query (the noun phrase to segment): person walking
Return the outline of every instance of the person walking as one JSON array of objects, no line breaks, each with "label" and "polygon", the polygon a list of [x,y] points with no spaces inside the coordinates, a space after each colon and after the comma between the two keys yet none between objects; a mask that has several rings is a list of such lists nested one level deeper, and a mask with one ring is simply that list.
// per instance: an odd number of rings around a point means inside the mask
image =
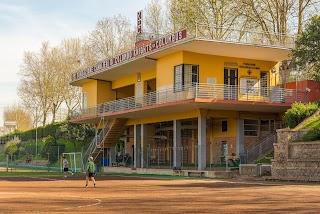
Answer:
[{"label": "person walking", "polygon": [[71,173],[70,174],[74,175],[70,170],[69,172],[68,165],[68,161],[63,155],[63,165],[64,173],[64,177],[67,177],[67,172]]},{"label": "person walking", "polygon": [[95,171],[95,166],[93,161],[93,157],[89,157],[88,160],[88,161],[86,165],[86,183],[85,188],[89,187],[88,186],[89,177],[92,180],[94,184],[94,187],[96,187],[96,182],[94,177]]}]

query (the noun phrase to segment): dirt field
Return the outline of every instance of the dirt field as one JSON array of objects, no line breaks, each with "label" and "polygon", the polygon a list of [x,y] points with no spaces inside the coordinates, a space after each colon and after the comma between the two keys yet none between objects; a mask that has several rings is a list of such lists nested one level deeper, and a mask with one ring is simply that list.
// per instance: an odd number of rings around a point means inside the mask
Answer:
[{"label": "dirt field", "polygon": [[123,213],[219,213],[320,213],[320,184],[279,183],[267,182],[247,182],[232,180],[190,179],[167,179],[112,176],[97,176],[97,188],[93,188],[93,184],[89,183],[89,188],[84,188],[85,183],[82,177],[70,177],[66,178],[58,177],[43,178],[17,177],[0,177],[0,213]]}]

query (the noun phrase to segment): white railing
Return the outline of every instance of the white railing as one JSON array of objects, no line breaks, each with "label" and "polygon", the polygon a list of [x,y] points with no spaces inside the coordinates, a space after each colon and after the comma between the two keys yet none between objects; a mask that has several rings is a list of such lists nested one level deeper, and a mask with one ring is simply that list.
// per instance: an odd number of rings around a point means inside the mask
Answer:
[{"label": "white railing", "polygon": [[195,29],[195,32],[189,31],[189,36],[193,36],[199,39],[207,39],[224,41],[231,42],[240,43],[255,44],[260,45],[275,46],[289,48],[293,48],[295,44],[296,36],[287,34],[283,34],[264,32],[245,29],[238,29],[229,27],[217,26],[213,26],[198,24]]},{"label": "white railing", "polygon": [[236,86],[201,83],[190,85],[186,86],[178,90],[173,88],[144,94],[143,96],[135,96],[104,103],[97,106],[86,109],[79,112],[72,112],[71,119],[98,116],[107,113],[109,113],[125,111],[158,105],[169,103],[174,102],[198,98],[205,99],[226,100],[230,100],[246,102],[249,101],[271,103],[285,103],[290,104],[296,101],[304,102],[308,101],[306,92],[297,90],[278,88],[280,87],[263,87],[247,88]]}]

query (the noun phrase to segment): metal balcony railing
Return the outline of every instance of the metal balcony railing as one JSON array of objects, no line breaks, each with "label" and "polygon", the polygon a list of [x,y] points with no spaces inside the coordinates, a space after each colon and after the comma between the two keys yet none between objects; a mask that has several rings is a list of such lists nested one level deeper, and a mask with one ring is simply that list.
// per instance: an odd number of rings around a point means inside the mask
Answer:
[{"label": "metal balcony railing", "polygon": [[198,24],[199,25],[195,25],[195,29],[193,31],[188,29],[189,35],[191,37],[202,39],[217,40],[238,43],[242,43],[259,45],[268,46],[275,46],[289,48],[293,48],[295,44],[296,36],[287,34],[283,34],[263,32],[256,31],[245,29],[239,29],[227,27]]},{"label": "metal balcony railing", "polygon": [[72,112],[71,119],[82,118],[96,116],[108,113],[125,111],[164,104],[174,102],[199,98],[205,99],[226,100],[230,100],[247,102],[247,101],[271,103],[285,103],[290,104],[296,101],[304,102],[308,102],[307,93],[308,92],[290,89],[285,89],[277,87],[259,87],[247,88],[236,86],[201,83],[197,83],[189,86],[185,86],[181,88],[172,88],[164,90],[147,93],[142,96],[135,96],[104,103],[90,108],[85,109],[79,112]]},{"label": "metal balcony railing", "polygon": [[[265,32],[242,29],[212,25],[198,24],[188,27],[187,29],[186,38],[173,43],[178,44],[183,41],[197,39],[201,40],[222,41],[239,44],[248,44],[264,46],[269,46],[281,48],[293,48],[295,44],[296,36],[287,34],[281,34]],[[86,78],[94,74],[100,73],[105,71],[112,67],[115,63],[107,68],[98,69],[103,62],[116,58],[118,56],[114,56],[107,60],[103,60],[92,67],[87,69],[78,71],[72,74],[71,78],[71,82]],[[143,39],[149,40],[150,42],[157,39],[161,39],[173,34],[163,35],[154,35],[151,37],[146,34],[142,34],[140,40]],[[146,52],[138,56],[144,56],[149,53],[152,53],[154,49]],[[126,53],[117,55],[119,56],[126,55]]]}]

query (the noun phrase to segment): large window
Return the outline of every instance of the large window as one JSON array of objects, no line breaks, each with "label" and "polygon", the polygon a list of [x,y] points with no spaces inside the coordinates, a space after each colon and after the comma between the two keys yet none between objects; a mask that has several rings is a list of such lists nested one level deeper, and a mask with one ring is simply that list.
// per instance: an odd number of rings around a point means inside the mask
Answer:
[{"label": "large window", "polygon": [[266,119],[267,120],[248,119],[244,119],[244,135],[247,136],[266,136],[270,134],[274,133],[275,129],[274,120],[270,120]]},{"label": "large window", "polygon": [[258,136],[259,128],[259,120],[249,119],[244,119],[244,135],[247,136]]},{"label": "large window", "polygon": [[187,87],[199,82],[199,67],[198,65],[182,64],[174,67],[174,91],[177,92],[182,91]]}]

